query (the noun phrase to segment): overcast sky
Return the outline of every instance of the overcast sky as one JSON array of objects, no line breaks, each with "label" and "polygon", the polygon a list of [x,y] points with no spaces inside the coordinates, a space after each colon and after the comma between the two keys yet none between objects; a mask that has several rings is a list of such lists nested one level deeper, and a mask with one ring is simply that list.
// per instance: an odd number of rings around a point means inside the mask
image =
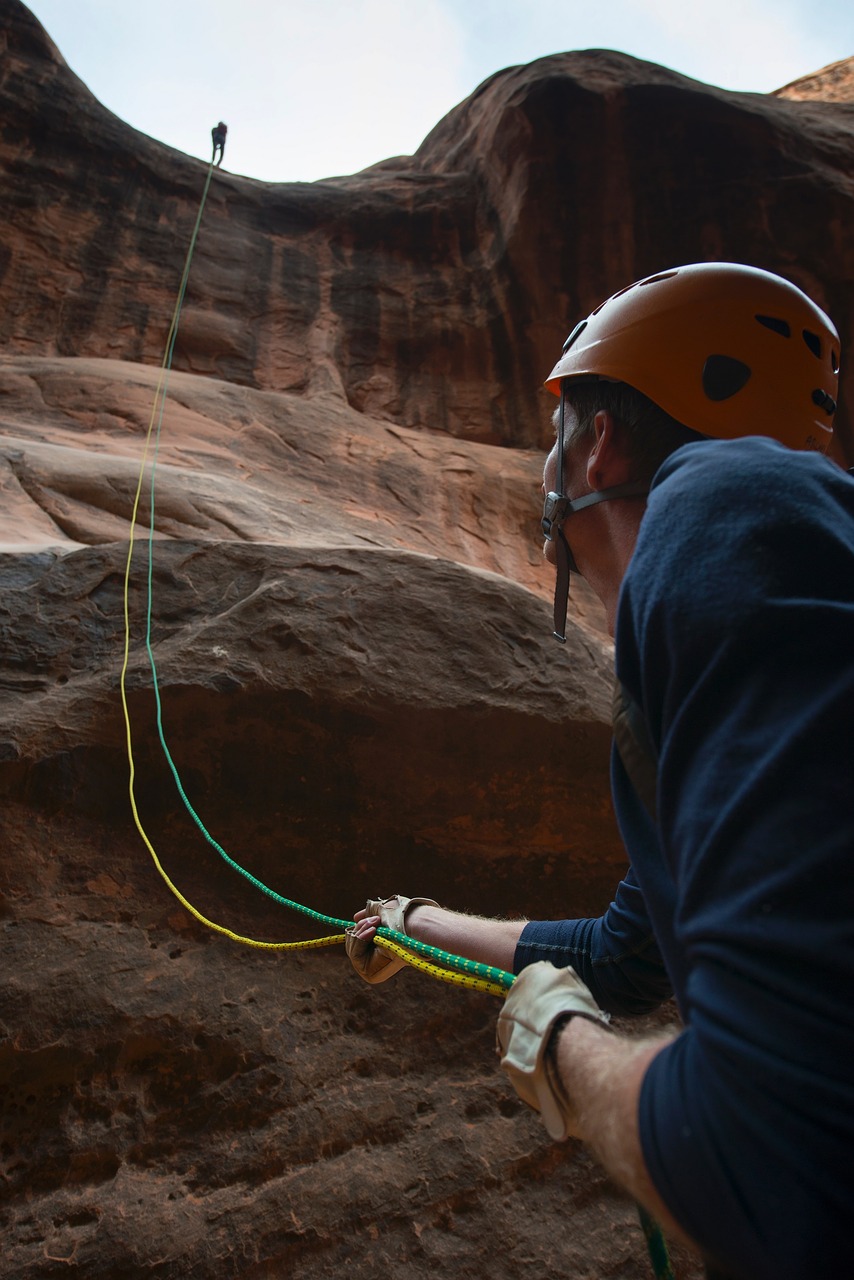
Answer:
[{"label": "overcast sky", "polygon": [[854,55],[854,1],[846,0],[572,0],[144,0],[32,0],[29,4],[72,68],[108,108],[136,128],[187,153],[209,159],[211,126],[221,117],[230,126],[224,168],[267,181],[304,181],[353,172],[390,156],[411,153],[438,120],[496,70],[566,49],[615,48],[723,88],[767,92],[838,59]]}]

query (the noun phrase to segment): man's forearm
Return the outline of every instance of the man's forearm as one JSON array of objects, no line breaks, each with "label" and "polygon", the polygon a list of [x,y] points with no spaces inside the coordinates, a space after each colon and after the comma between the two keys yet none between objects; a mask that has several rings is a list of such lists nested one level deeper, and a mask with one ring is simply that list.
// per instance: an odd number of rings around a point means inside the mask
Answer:
[{"label": "man's forearm", "polygon": [[655,1217],[667,1233],[691,1245],[670,1214],[651,1181],[643,1158],[638,1125],[638,1105],[642,1081],[649,1064],[671,1039],[674,1032],[636,1040],[615,1034],[585,1018],[575,1017],[570,1020],[559,1035],[556,1047],[556,1061],[561,1080],[577,1112],[581,1137],[589,1145],[610,1175]]},{"label": "man's forearm", "polygon": [[479,962],[512,971],[516,947],[525,924],[524,920],[505,921],[472,916],[426,905],[418,905],[411,908],[407,915],[406,924],[407,933],[418,940]]}]

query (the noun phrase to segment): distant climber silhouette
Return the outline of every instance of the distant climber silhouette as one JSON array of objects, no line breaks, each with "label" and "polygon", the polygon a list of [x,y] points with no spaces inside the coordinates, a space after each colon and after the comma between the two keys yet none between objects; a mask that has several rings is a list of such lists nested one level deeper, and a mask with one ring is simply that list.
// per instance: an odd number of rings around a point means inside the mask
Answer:
[{"label": "distant climber silhouette", "polygon": [[[221,121],[211,130],[213,145],[212,163],[215,162],[218,168],[221,163],[224,153],[224,149],[227,133],[227,125]],[[217,160],[217,151],[219,151],[219,157]]]}]

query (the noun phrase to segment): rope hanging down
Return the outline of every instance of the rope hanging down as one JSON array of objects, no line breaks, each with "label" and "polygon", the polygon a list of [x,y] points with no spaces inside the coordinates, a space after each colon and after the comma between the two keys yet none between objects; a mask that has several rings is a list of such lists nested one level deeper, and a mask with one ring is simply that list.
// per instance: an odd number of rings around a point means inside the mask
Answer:
[{"label": "rope hanging down", "polygon": [[[236,942],[263,950],[297,950],[342,944],[346,936],[341,932],[298,942],[266,942],[243,936],[205,917],[179,890],[167,873],[141,821],[135,795],[135,763],[126,682],[130,656],[130,625],[129,592],[137,520],[148,460],[151,455],[145,644],[152,677],[158,736],[182,802],[205,839],[231,867],[276,902],[319,923],[344,930],[353,922],[328,916],[279,895],[232,858],[210,834],[188,798],[165,738],[162,720],[162,705],[152,642],[153,584],[153,556],[155,521],[155,478],[168,380],[191,264],[214,169],[212,157],[190,242],[167,337],[142,455],[132,511],[123,587],[124,651],[120,679],[120,690],[126,734],[129,769],[129,797],[134,822],[160,876],[181,905],[200,923]],[[375,943],[417,969],[437,979],[504,998],[515,977],[510,973],[430,946],[397,931],[380,928],[375,937]],[[641,1206],[637,1206],[656,1280],[673,1280],[674,1275],[661,1229]]]},{"label": "rope hanging down", "polygon": [[[154,537],[155,525],[155,479],[167,389],[178,328],[193,256],[213,173],[213,160],[209,167],[168,333],[141,460],[133,506],[123,589],[124,629],[124,653],[120,679],[120,689],[126,732],[129,767],[129,796],[134,822],[164,882],[185,909],[203,925],[237,942],[261,949],[294,950],[342,944],[346,936],[341,932],[300,942],[265,942],[243,936],[205,917],[179,890],[167,873],[141,821],[135,796],[135,766],[132,730],[127,697],[127,674],[130,657],[130,622],[129,593],[136,529],[146,472],[151,458],[147,572],[145,645],[152,677],[158,736],[180,798],[202,835],[232,869],[244,876],[254,887],[285,907],[339,930],[346,929],[353,922],[328,916],[278,894],[232,858],[208,831],[187,795],[165,737],[160,690],[152,642]],[[393,930],[380,929],[375,943],[418,969],[444,981],[503,996],[514,977],[500,969],[478,963],[432,947]]]}]

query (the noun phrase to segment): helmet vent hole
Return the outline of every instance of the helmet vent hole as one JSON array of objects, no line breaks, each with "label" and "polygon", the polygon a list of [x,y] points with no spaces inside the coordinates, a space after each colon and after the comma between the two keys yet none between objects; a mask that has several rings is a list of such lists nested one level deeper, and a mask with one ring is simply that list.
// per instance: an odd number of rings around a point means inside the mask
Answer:
[{"label": "helmet vent hole", "polygon": [[592,313],[590,318],[597,316],[602,309],[609,303],[614,301],[636,287],[635,283],[626,286],[615,293],[596,307]]},{"label": "helmet vent hole", "polygon": [[804,328],[802,335],[805,343],[814,356],[821,359],[821,340],[818,334]]},{"label": "helmet vent hole", "polygon": [[785,320],[781,318],[770,316],[757,314],[755,318],[759,323],[768,329],[779,334],[784,337],[788,338],[792,335],[789,323]]},{"label": "helmet vent hole", "polygon": [[562,352],[564,354],[570,349],[587,326],[589,320],[584,320],[577,324],[568,337],[563,345]]},{"label": "helmet vent hole", "polygon": [[831,367],[834,374],[837,374],[839,370],[839,361],[837,352],[832,350],[831,353]]},{"label": "helmet vent hole", "polygon": [[670,271],[652,276],[640,282],[640,287],[644,287],[655,283],[670,279],[676,276],[679,273],[675,271]]},{"label": "helmet vent hole", "polygon": [[751,375],[750,367],[738,359],[724,355],[710,355],[705,362],[702,375],[702,383],[705,394],[712,402],[720,402],[733,396],[745,386]]},{"label": "helmet vent hole", "polygon": [[812,400],[815,405],[824,410],[827,415],[832,417],[835,413],[837,408],[836,401],[826,392],[822,389],[815,389],[812,394]]}]

